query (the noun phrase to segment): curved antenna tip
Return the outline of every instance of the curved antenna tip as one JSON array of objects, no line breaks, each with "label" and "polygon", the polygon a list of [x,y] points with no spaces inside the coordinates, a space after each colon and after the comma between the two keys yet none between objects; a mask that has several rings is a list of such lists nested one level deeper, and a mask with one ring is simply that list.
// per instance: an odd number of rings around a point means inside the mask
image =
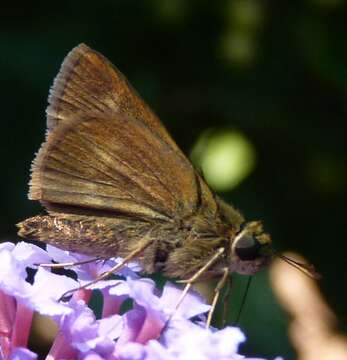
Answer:
[{"label": "curved antenna tip", "polygon": [[286,256],[282,254],[276,254],[278,257],[287,263],[311,278],[315,279],[316,280],[320,280],[322,277],[320,273],[316,271],[315,267],[311,264],[309,264],[303,263]]}]

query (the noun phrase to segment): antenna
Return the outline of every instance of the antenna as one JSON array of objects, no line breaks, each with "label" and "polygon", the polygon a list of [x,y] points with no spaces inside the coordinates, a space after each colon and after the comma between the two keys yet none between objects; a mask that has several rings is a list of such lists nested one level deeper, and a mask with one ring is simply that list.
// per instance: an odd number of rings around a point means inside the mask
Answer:
[{"label": "antenna", "polygon": [[312,264],[307,264],[300,262],[282,254],[274,254],[284,261],[295,268],[309,277],[317,280],[321,279],[321,275],[317,272]]}]

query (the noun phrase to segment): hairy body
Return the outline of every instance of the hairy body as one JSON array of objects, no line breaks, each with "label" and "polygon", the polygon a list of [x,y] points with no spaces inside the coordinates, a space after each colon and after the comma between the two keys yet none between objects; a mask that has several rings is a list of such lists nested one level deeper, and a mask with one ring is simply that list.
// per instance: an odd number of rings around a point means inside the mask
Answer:
[{"label": "hairy body", "polygon": [[239,212],[214,195],[202,177],[177,146],[157,117],[140,98],[121,73],[104,56],[82,44],[70,52],[63,64],[50,92],[47,114],[47,137],[33,163],[29,194],[30,199],[40,201],[47,210],[49,214],[32,217],[18,224],[20,236],[36,239],[65,249],[103,258],[118,256],[136,259],[142,263],[145,272],[150,273],[158,271],[169,277],[184,279],[204,270],[204,276],[216,276],[226,271],[253,274],[265,265],[271,255],[269,235],[264,233],[260,222],[245,222]]}]

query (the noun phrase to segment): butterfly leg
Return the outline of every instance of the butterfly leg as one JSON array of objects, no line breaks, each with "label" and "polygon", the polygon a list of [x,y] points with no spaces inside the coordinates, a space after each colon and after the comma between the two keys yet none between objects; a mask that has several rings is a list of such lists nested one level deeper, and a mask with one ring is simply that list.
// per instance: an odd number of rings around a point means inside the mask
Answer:
[{"label": "butterfly leg", "polygon": [[144,250],[150,245],[153,243],[154,239],[150,236],[148,236],[148,239],[144,239],[141,246],[138,248],[132,251],[130,254],[123,258],[123,260],[118,264],[113,267],[109,270],[97,276],[97,278],[84,285],[79,287],[79,288],[72,289],[66,292],[61,296],[60,300],[61,300],[70,295],[75,291],[87,288],[101,280],[105,279],[106,278],[125,267],[127,263],[134,259]]},{"label": "butterfly leg", "polygon": [[192,277],[186,280],[180,280],[176,282],[181,283],[185,283],[187,284],[196,282],[201,275],[211,266],[213,265],[213,264],[223,253],[225,251],[224,248],[219,248],[211,258],[207,261],[205,265],[200,268]]},{"label": "butterfly leg", "polygon": [[206,323],[206,328],[210,328],[209,327],[211,323],[212,317],[218,301],[219,295],[220,297],[220,292],[224,286],[228,278],[229,273],[229,269],[226,267],[224,268],[223,269],[223,274],[222,276],[218,282],[214,290],[214,295],[208,315]]},{"label": "butterfly leg", "polygon": [[232,278],[233,277],[229,276],[229,280],[226,285],[226,289],[223,301],[223,313],[222,322],[222,326],[223,328],[226,324],[227,319],[228,315],[228,308],[231,291],[232,283]]},{"label": "butterfly leg", "polygon": [[83,261],[75,262],[57,263],[46,263],[34,264],[41,267],[56,268],[61,268],[72,267],[80,265],[86,264],[100,260],[104,259],[100,257],[97,257],[89,259]]},{"label": "butterfly leg", "polygon": [[[219,248],[213,256],[207,261],[205,265],[198,270],[192,277],[186,280],[181,280],[177,282],[180,283],[184,283],[186,284],[176,304],[175,309],[176,311],[184,299],[191,287],[206,270],[223,254],[224,250],[224,248]],[[172,313],[169,319],[170,320],[174,313]]]}]

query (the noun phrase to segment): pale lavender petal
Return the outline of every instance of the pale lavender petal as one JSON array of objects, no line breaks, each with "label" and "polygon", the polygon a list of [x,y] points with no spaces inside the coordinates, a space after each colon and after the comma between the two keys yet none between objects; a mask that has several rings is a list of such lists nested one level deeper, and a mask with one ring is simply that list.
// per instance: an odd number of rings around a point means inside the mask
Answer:
[{"label": "pale lavender petal", "polygon": [[[57,302],[58,300],[65,291],[78,287],[78,283],[69,277],[54,274],[40,267],[35,276],[33,286],[25,280],[27,274],[20,261],[15,258],[11,252],[5,250],[0,252],[0,287],[4,292],[21,300],[31,308],[43,314],[52,315],[72,312],[64,303]],[[31,259],[36,257],[31,255]]]},{"label": "pale lavender petal", "polygon": [[[79,281],[83,285],[92,281],[96,279],[99,274],[110,269],[114,263],[113,261],[96,260],[89,263],[84,264],[80,265],[76,265],[70,268],[70,269],[76,273]],[[60,249],[50,245],[47,245],[47,252],[55,262],[60,263],[76,263],[84,261],[93,260],[93,257],[81,254]],[[102,285],[102,282],[98,282],[94,287],[98,289],[98,285],[102,286],[107,286],[106,284]]]},{"label": "pale lavender petal", "polygon": [[206,312],[210,309],[210,305],[207,305],[202,297],[195,292],[189,292],[176,310],[177,303],[182,293],[182,289],[181,289],[169,282],[166,282],[161,296],[158,296],[156,291],[155,284],[152,280],[143,278],[139,279],[135,279],[127,278],[127,282],[129,286],[129,296],[134,299],[136,303],[148,309],[155,310],[162,313],[164,317],[168,318],[171,315],[181,317],[190,318]]},{"label": "pale lavender petal", "polygon": [[230,356],[230,354],[237,352],[240,344],[246,340],[245,336],[238,327],[227,327],[211,334],[206,336],[210,341],[211,349],[214,347],[221,356]]},{"label": "pale lavender petal", "polygon": [[83,255],[60,249],[54,246],[48,244],[46,247],[46,250],[48,254],[54,261],[58,263],[75,262],[87,260],[91,258],[90,256]]},{"label": "pale lavender petal", "polygon": [[123,321],[122,317],[116,314],[103,319],[97,320],[99,326],[98,328],[98,332],[99,336],[106,336],[111,339],[116,339],[120,336],[123,329]]},{"label": "pale lavender petal", "polygon": [[[137,279],[127,278],[127,283],[129,287],[129,295],[135,302],[134,308],[126,313],[123,317],[124,319],[124,329],[117,343],[117,353],[122,350],[125,345],[131,342],[146,344],[150,340],[159,338],[166,323],[170,315],[174,312],[179,298],[183,291],[169,283],[166,284],[161,295],[158,295],[153,281],[149,279]],[[202,298],[196,294],[188,294],[181,311],[170,320],[169,324],[176,318],[185,320],[181,316],[191,317],[202,313],[208,310],[209,306],[203,303]],[[184,324],[189,324],[189,326],[197,326],[186,320]],[[180,331],[183,331],[181,326]]]},{"label": "pale lavender petal", "polygon": [[[125,344],[117,354],[117,359],[122,360],[145,360],[147,357],[147,352],[145,347],[141,344],[133,342],[132,342]],[[160,360],[165,360],[164,358]]]},{"label": "pale lavender petal", "polygon": [[[111,279],[109,280],[100,280],[95,283],[88,285],[88,289],[95,290],[102,290],[108,288],[110,288],[114,286],[118,286],[118,285],[122,280]],[[80,280],[78,277],[79,283],[82,286],[89,284],[89,283],[94,280]]]},{"label": "pale lavender petal", "polygon": [[130,310],[125,314],[123,315],[124,327],[119,339],[117,343],[117,347],[120,348],[124,344],[131,342],[135,342],[143,324],[145,320],[146,314],[145,310],[143,308],[134,309]]},{"label": "pale lavender petal", "polygon": [[[109,270],[116,265],[120,263],[122,259],[118,257],[117,258],[113,258],[102,260],[96,260],[87,264],[77,265],[70,268],[77,274],[78,279],[81,283],[83,285],[96,279],[100,274]],[[58,263],[64,263],[69,262],[74,263],[93,259],[92,257],[68,251],[63,250],[47,244],[47,252],[52,259]],[[135,278],[139,277],[134,273],[141,270],[141,267],[136,263],[132,262],[117,272],[117,275],[128,276]],[[89,288],[93,289],[101,289],[107,287],[106,282],[99,281]]]},{"label": "pale lavender petal", "polygon": [[147,278],[133,279],[129,277],[127,279],[127,283],[129,287],[129,296],[136,301],[136,303],[146,308],[157,309],[161,309],[159,297],[155,293],[156,289],[155,288],[155,282],[152,280]]},{"label": "pale lavender petal", "polygon": [[121,296],[125,295],[129,295],[130,290],[127,282],[122,280],[118,280],[116,281],[112,281],[111,284],[109,280],[108,283],[109,286],[106,288],[105,286],[105,292],[106,290],[109,294],[110,295]]},{"label": "pale lavender petal", "polygon": [[[81,283],[81,285],[83,285],[90,282],[94,280],[101,274],[105,272],[110,270],[114,265],[114,261],[112,259],[110,260],[98,260],[85,264],[72,267],[71,270],[75,271],[77,275],[78,279]],[[99,285],[101,285],[101,281],[97,281],[99,282],[95,284],[95,288],[98,288]]]},{"label": "pale lavender petal", "polygon": [[168,323],[165,332],[161,335],[160,342],[168,348],[172,347],[170,346],[175,346],[177,339],[178,339],[184,334],[195,331],[196,327],[202,328],[200,326],[195,324],[187,319],[183,318],[179,318],[178,317],[171,319]]},{"label": "pale lavender petal", "polygon": [[127,263],[127,268],[136,273],[141,272],[143,269],[141,265],[137,262],[131,262]]},{"label": "pale lavender petal", "polygon": [[31,288],[31,285],[25,281],[27,274],[24,267],[13,257],[11,252],[7,250],[0,251],[0,287],[6,294],[12,295],[16,297],[21,297],[25,298],[29,296]]},{"label": "pale lavender petal", "polygon": [[15,245],[13,243],[9,242],[2,242],[4,243],[0,243],[0,252],[4,250],[10,251],[10,252],[14,249]]},{"label": "pale lavender petal", "polygon": [[68,304],[61,301],[59,301],[62,295],[67,291],[78,288],[79,284],[74,280],[66,276],[52,273],[42,268],[39,268],[35,276],[33,285],[30,294],[29,302],[34,309],[42,314],[51,316],[67,314],[71,313],[72,311]]},{"label": "pale lavender petal", "polygon": [[199,359],[223,359],[227,360],[246,359],[244,356],[237,353],[240,344],[245,340],[245,336],[238,328],[232,327],[227,327],[221,330],[216,330],[206,329],[182,318],[176,319],[170,322],[160,341],[167,350],[178,359],[186,359],[190,358]]},{"label": "pale lavender petal", "polygon": [[87,307],[85,303],[82,301],[75,302],[72,298],[69,305],[73,311],[68,315],[61,318],[60,325],[61,329],[64,333],[65,337],[74,347],[80,351],[85,352],[91,349],[85,344],[89,339],[97,337],[97,325],[96,320],[94,314],[91,309]]},{"label": "pale lavender petal", "polygon": [[75,301],[72,299],[69,305],[73,309],[73,313],[62,317],[60,321],[61,330],[62,330],[67,340],[71,343],[73,347],[83,353],[93,351],[98,354],[106,357],[113,353],[115,345],[114,339],[118,337],[122,330],[123,323],[122,321],[122,317],[118,315],[114,315],[111,317],[97,321],[94,314],[91,309],[87,307],[83,301]]},{"label": "pale lavender petal", "polygon": [[50,262],[50,257],[46,251],[35,245],[28,243],[22,241],[18,243],[12,251],[12,255],[21,263],[23,267],[32,267],[36,264],[45,263]]},{"label": "pale lavender petal", "polygon": [[[140,277],[135,273],[142,270],[141,266],[137,263],[135,262],[131,262],[129,263],[128,263],[115,273],[113,274],[119,276],[126,277],[130,277],[136,279]],[[120,264],[123,260],[122,258],[118,257],[114,257],[104,261],[105,267],[106,268],[103,268],[101,272],[110,270],[113,267]]]},{"label": "pale lavender petal", "polygon": [[[89,260],[93,259],[92,257],[72,252],[63,250],[47,244],[47,252],[55,262],[60,263],[75,263]],[[72,271],[76,272],[79,280],[84,280],[85,282],[89,282],[95,279],[100,272],[98,270],[100,266],[99,265],[100,261],[93,261],[93,262],[81,265],[77,265],[70,268]]]},{"label": "pale lavender petal", "polygon": [[[157,341],[156,340],[152,340],[150,341],[149,341],[145,348],[146,350],[146,355],[145,359],[148,360],[177,360],[177,357],[169,352],[169,350]],[[186,360],[198,360],[198,359],[194,357]]]},{"label": "pale lavender petal", "polygon": [[83,354],[82,357],[79,358],[82,360],[105,360],[105,358],[94,352],[90,352]]},{"label": "pale lavender petal", "polygon": [[161,332],[165,325],[165,321],[160,314],[154,310],[145,309],[144,307],[136,305],[133,309],[129,311],[123,316],[124,322],[124,327],[120,337],[117,343],[117,348],[121,348],[125,344],[129,342],[136,342],[144,344],[149,340],[158,338],[160,336]]},{"label": "pale lavender petal", "polygon": [[16,347],[18,348],[13,349],[10,354],[8,360],[33,360],[37,359],[37,355],[33,352],[32,352],[28,349],[20,347]]},{"label": "pale lavender petal", "polygon": [[174,311],[174,316],[180,316],[188,319],[206,312],[210,309],[210,305],[207,304],[202,296],[196,292],[192,291],[188,292],[178,308],[176,309],[177,302],[179,298],[182,293],[182,289],[176,286],[169,282],[166,282],[163,291],[162,295],[160,299],[160,303],[162,307],[166,313],[170,314]]}]

